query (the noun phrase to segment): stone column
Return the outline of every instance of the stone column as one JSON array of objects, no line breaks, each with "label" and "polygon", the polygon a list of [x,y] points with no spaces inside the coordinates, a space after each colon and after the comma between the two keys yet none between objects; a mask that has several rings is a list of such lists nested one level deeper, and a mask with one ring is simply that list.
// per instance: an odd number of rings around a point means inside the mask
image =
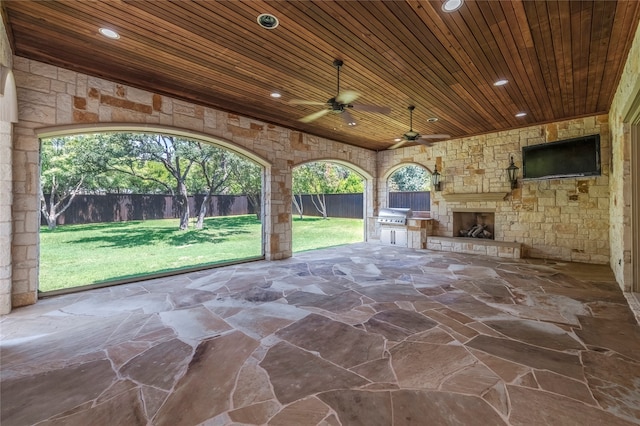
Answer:
[{"label": "stone column", "polygon": [[277,159],[272,166],[266,169],[264,204],[265,214],[264,230],[265,240],[265,256],[267,260],[278,260],[292,257],[292,211],[291,202],[292,180],[292,162],[284,159]]},{"label": "stone column", "polygon": [[12,307],[31,305],[37,301],[38,278],[39,226],[40,217],[39,200],[40,181],[39,176],[39,140],[32,128],[23,127],[22,122],[14,126],[13,175],[13,211],[12,274]]},{"label": "stone column", "polygon": [[13,199],[12,192],[12,123],[0,122],[0,315],[9,313],[11,309],[12,256],[11,255],[11,248],[13,232],[12,229],[12,203]]}]

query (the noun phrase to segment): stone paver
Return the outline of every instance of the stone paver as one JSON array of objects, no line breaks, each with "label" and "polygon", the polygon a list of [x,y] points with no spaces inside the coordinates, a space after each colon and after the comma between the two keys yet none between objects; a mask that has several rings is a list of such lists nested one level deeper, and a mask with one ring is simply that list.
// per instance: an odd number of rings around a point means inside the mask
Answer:
[{"label": "stone paver", "polygon": [[300,254],[288,260],[237,265],[168,278],[44,299],[0,318],[1,398],[0,423],[4,426],[33,424],[98,425],[229,425],[234,424],[319,425],[584,424],[640,424],[640,330],[608,267],[590,265],[590,274],[584,273],[583,265],[531,259],[512,260],[384,246],[364,243]]}]

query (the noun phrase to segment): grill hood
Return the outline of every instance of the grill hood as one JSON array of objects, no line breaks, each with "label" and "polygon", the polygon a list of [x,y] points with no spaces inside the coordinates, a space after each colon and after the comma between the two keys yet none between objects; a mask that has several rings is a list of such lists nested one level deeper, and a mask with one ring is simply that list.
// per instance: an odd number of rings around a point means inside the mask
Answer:
[{"label": "grill hood", "polygon": [[383,208],[379,210],[377,222],[382,224],[405,225],[408,218],[410,218],[412,214],[412,210],[409,208]]}]

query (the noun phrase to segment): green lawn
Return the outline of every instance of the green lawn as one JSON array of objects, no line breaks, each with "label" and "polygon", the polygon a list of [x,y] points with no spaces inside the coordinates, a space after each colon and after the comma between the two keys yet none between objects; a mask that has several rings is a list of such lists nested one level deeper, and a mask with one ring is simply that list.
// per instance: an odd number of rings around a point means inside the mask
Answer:
[{"label": "green lawn", "polygon": [[[54,232],[42,226],[40,236],[40,291],[48,291],[110,281],[135,278],[144,275],[257,257],[262,255],[261,224],[254,215],[209,218],[205,220],[205,230],[178,231],[178,219],[141,221],[59,226]],[[363,220],[331,218],[326,220],[309,217],[293,220],[293,252],[363,241]]]},{"label": "green lawn", "polygon": [[330,218],[326,219],[316,217],[304,216],[302,220],[298,216],[294,216],[292,225],[293,231],[293,253],[298,252],[364,241],[364,221],[360,219]]}]

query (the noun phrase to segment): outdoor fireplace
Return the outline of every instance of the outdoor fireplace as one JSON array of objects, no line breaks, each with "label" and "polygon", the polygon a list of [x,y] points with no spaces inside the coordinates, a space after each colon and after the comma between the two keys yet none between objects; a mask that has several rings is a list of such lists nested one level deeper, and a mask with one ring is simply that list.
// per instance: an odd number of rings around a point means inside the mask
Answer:
[{"label": "outdoor fireplace", "polygon": [[492,210],[453,210],[453,236],[456,237],[494,239],[495,229],[495,212]]}]

